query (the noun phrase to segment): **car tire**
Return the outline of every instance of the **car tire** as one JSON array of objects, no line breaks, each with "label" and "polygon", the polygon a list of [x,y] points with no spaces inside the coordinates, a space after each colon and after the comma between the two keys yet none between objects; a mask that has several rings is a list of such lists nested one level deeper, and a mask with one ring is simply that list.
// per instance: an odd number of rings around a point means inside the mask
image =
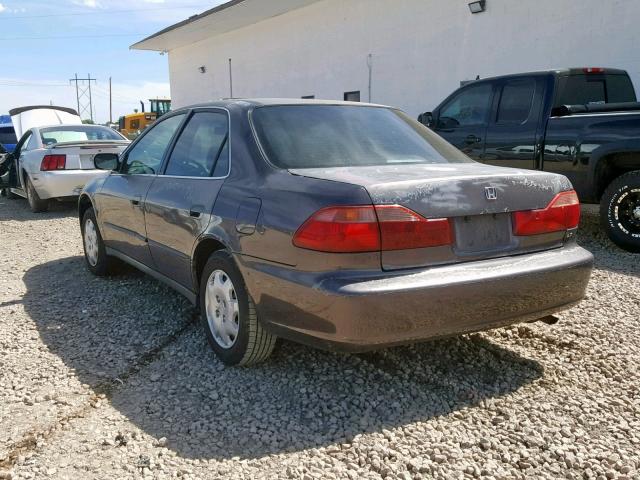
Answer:
[{"label": "car tire", "polygon": [[94,210],[93,208],[88,208],[84,214],[81,225],[81,230],[86,263],[89,270],[96,276],[107,276],[111,270],[113,259],[107,255],[105,246],[99,230]]},{"label": "car tire", "polygon": [[605,191],[601,200],[600,213],[601,223],[612,242],[621,248],[633,253],[640,253],[640,171],[633,171],[620,176],[611,182]]},{"label": "car tire", "polygon": [[221,361],[227,366],[244,366],[259,363],[269,357],[275,347],[276,337],[265,330],[258,319],[255,306],[247,291],[244,280],[231,254],[226,249],[212,253],[204,268],[200,281],[200,290],[199,295],[201,315],[201,322],[210,346]]},{"label": "car tire", "polygon": [[39,213],[48,211],[49,207],[49,200],[42,200],[39,196],[29,177],[25,175],[26,190],[27,198],[30,208],[33,213]]}]

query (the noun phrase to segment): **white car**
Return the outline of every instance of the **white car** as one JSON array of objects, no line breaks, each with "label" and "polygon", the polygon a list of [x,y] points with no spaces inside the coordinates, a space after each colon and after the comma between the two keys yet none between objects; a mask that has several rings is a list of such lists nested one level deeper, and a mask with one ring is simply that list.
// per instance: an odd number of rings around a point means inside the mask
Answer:
[{"label": "white car", "polygon": [[9,194],[13,196],[21,196],[28,199],[32,212],[42,212],[48,210],[50,199],[65,199],[78,196],[85,184],[93,179],[106,173],[95,168],[94,156],[99,153],[121,153],[130,142],[124,136],[110,128],[97,125],[84,125],[75,110],[61,107],[45,106],[31,106],[11,110],[10,115],[19,141],[10,159],[9,186]]}]

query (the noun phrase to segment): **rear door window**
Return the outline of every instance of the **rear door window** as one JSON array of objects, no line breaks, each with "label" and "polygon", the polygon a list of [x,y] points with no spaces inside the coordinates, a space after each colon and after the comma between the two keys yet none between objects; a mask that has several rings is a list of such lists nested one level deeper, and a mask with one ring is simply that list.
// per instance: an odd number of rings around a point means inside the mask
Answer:
[{"label": "rear door window", "polygon": [[531,113],[535,91],[536,82],[532,79],[524,79],[520,80],[516,80],[506,83],[502,89],[496,122],[499,124],[521,124],[527,121]]},{"label": "rear door window", "polygon": [[[223,155],[228,156],[228,150],[224,148],[228,141],[228,115],[224,112],[197,112],[191,117],[176,143],[166,168],[165,175],[193,177],[210,177],[213,173],[219,158]],[[223,175],[216,175],[221,176],[226,175],[226,168]],[[228,160],[225,163],[228,169]]]}]

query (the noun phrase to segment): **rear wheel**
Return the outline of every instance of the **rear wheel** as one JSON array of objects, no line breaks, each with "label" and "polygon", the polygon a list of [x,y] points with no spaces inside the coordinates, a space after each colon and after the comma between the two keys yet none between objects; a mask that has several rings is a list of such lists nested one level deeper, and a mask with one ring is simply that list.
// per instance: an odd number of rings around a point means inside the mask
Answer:
[{"label": "rear wheel", "polygon": [[29,177],[25,175],[26,190],[27,198],[31,211],[35,213],[46,212],[49,208],[49,200],[42,200],[39,196]]},{"label": "rear wheel", "polygon": [[254,304],[249,296],[241,274],[230,254],[225,250],[212,253],[203,271],[200,283],[200,299],[201,319],[209,344],[221,361],[227,365],[248,365],[258,363],[266,359],[274,349],[276,337],[265,330],[258,320]]},{"label": "rear wheel", "polygon": [[607,188],[602,198],[600,214],[602,225],[611,240],[620,247],[631,252],[640,253],[640,171],[633,171],[616,178]]},{"label": "rear wheel", "polygon": [[81,226],[85,256],[87,266],[92,273],[98,276],[107,276],[113,263],[111,257],[107,256],[105,246],[100,233],[93,208],[89,208],[84,214]]}]

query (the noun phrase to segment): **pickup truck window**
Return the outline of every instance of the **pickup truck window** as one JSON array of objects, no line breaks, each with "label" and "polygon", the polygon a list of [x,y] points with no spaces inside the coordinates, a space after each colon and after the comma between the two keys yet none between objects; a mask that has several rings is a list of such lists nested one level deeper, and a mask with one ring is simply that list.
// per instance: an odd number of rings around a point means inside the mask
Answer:
[{"label": "pickup truck window", "polygon": [[613,103],[636,102],[636,97],[635,92],[630,79],[627,75],[620,75],[616,74],[602,75],[584,74],[582,75],[572,75],[560,77],[558,81],[558,89],[554,106],[557,107],[564,105],[583,105],[609,103]]},{"label": "pickup truck window", "polygon": [[529,117],[532,107],[536,84],[535,80],[531,79],[522,79],[508,82],[503,87],[497,114],[496,122],[499,124],[523,124]]},{"label": "pickup truck window", "polygon": [[493,88],[492,84],[485,83],[480,85],[466,88],[451,99],[440,111],[438,126],[441,128],[454,128],[464,126],[480,125],[486,123],[487,117],[489,111],[492,91]]}]

